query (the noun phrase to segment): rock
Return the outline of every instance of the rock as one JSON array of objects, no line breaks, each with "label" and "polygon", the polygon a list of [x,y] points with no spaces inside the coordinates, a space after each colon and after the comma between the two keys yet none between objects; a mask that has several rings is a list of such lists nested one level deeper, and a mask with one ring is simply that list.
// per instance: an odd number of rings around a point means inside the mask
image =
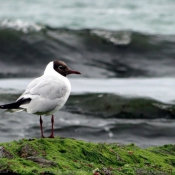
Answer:
[{"label": "rock", "polygon": [[28,144],[24,145],[21,149],[19,153],[19,155],[21,158],[25,158],[30,156],[34,156],[38,155],[38,151],[37,153],[36,149],[35,149],[31,146],[33,145]]},{"label": "rock", "polygon": [[53,166],[57,166],[57,164],[55,162],[44,159],[45,158],[30,156],[32,157],[27,157],[26,159],[30,160],[39,164],[43,167],[45,167],[50,166],[48,167]]},{"label": "rock", "polygon": [[10,152],[6,151],[4,147],[2,146],[0,146],[0,158],[13,158],[13,156]]},{"label": "rock", "polygon": [[175,174],[175,146],[170,144],[162,146],[149,148],[145,149],[137,147],[135,144],[123,145],[116,143],[95,143],[67,138],[56,137],[52,139],[48,138],[31,140],[23,139],[18,141],[14,141],[7,143],[0,143],[0,174],[6,172],[13,174],[24,175],[31,175],[50,174],[55,175],[60,174],[88,175],[92,174],[97,175],[110,175],[119,174],[123,175],[127,174],[129,175],[154,174],[171,175]]}]

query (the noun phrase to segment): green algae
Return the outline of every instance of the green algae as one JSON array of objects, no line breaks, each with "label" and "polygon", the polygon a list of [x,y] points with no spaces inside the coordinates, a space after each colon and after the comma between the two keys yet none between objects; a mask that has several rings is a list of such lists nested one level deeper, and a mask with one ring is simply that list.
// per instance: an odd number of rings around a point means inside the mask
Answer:
[{"label": "green algae", "polygon": [[127,145],[123,145],[115,143],[110,144],[104,143],[94,143],[77,140],[66,138],[61,138],[57,137],[53,139],[46,138],[42,139],[26,139],[4,143],[0,143],[1,150],[0,157],[0,173],[7,173],[18,174],[22,175],[47,174],[84,175],[90,175],[94,174],[103,175],[146,175],[153,174],[157,175],[160,174],[164,175],[175,174],[175,145],[167,145],[159,147],[154,147],[146,149],[142,149],[138,147],[133,144]]}]

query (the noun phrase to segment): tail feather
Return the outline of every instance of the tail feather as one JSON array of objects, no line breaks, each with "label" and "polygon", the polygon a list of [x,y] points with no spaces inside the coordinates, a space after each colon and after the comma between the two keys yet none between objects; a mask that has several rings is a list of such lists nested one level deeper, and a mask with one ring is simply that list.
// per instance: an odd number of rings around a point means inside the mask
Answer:
[{"label": "tail feather", "polygon": [[20,99],[17,101],[13,103],[2,105],[0,107],[2,109],[21,109],[20,105],[21,107],[21,105],[30,103],[31,99],[29,98],[25,99],[23,98],[21,99]]}]

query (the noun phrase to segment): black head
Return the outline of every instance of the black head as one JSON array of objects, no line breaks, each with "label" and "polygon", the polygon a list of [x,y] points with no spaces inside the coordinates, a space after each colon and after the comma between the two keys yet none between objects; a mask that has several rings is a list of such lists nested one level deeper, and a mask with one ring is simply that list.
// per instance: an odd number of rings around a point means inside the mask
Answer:
[{"label": "black head", "polygon": [[62,75],[66,77],[68,74],[82,74],[80,72],[72,70],[62,61],[56,60],[54,61],[53,62],[53,66],[54,70],[61,74]]}]

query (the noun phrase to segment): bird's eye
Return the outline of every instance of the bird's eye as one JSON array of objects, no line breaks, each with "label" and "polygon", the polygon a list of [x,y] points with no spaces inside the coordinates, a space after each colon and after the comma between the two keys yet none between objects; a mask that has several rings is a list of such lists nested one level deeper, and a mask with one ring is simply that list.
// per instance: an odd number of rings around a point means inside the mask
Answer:
[{"label": "bird's eye", "polygon": [[63,69],[63,66],[58,66],[59,69]]}]

